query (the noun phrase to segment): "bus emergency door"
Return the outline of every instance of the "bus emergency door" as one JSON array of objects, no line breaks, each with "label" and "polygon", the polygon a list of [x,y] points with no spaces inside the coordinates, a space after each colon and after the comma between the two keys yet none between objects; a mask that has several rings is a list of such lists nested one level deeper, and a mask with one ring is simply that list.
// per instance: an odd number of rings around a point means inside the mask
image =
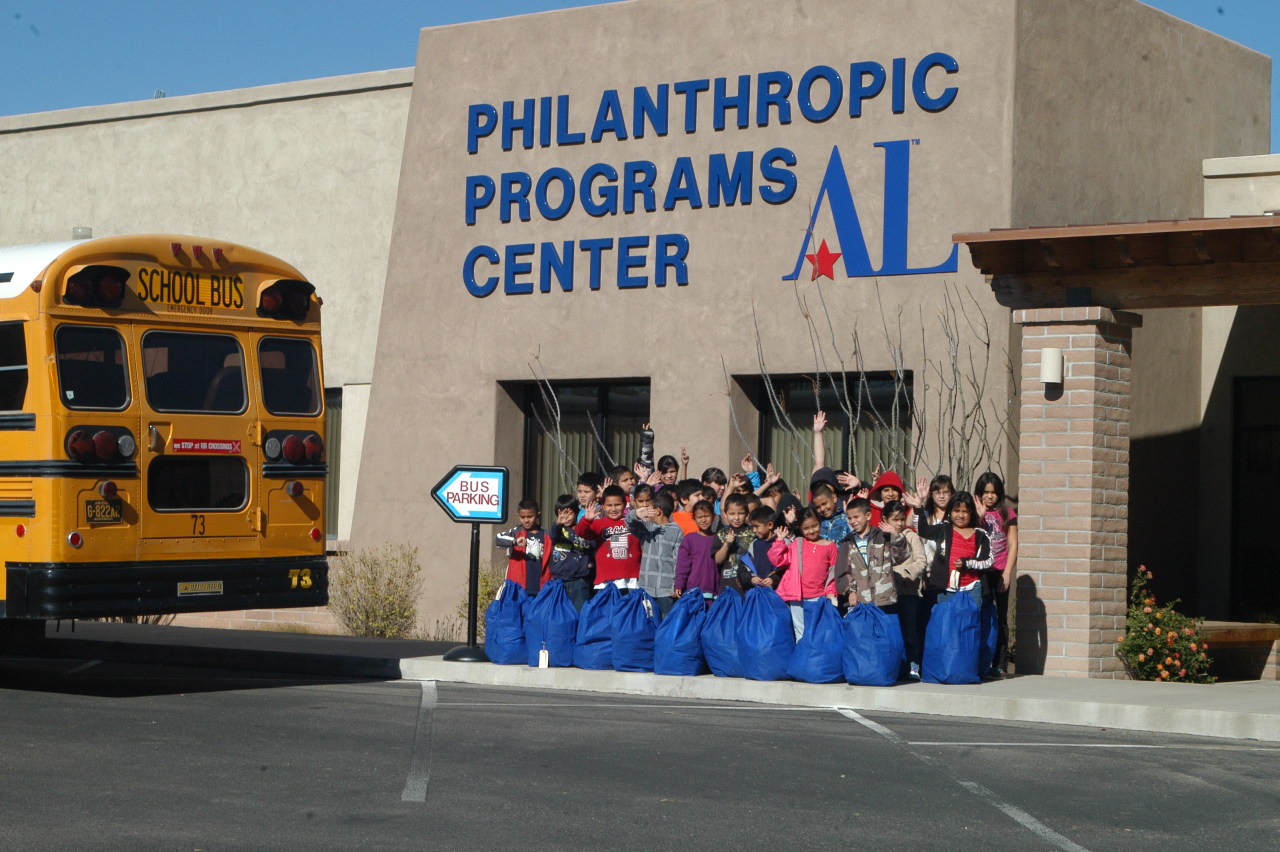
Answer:
[{"label": "bus emergency door", "polygon": [[259,553],[255,431],[258,416],[250,376],[252,362],[249,334],[221,329],[176,330],[138,325],[134,327],[135,351],[138,355],[142,420],[139,435],[139,472],[144,508],[141,525],[142,558],[183,553],[217,555],[241,553],[247,556]]}]

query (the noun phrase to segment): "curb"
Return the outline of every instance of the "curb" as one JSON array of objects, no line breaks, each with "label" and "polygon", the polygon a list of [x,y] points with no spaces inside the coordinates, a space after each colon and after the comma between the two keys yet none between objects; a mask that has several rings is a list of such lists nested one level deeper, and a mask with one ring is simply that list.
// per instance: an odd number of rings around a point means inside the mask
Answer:
[{"label": "curb", "polygon": [[[1117,700],[1089,700],[1021,694],[1029,688],[1047,687],[1049,692],[1067,692],[1086,681],[1032,676],[970,686],[946,686],[931,684],[902,684],[886,688],[777,682],[762,682],[706,676],[682,677],[559,668],[545,669],[477,663],[444,662],[439,656],[401,659],[399,668],[404,679],[501,686],[799,706],[846,708],[860,711],[905,713],[1110,728],[1148,732],[1280,742],[1280,688],[1276,689],[1270,712],[1251,712],[1160,703],[1127,703]],[[1181,697],[1171,692],[1158,696],[1162,699]],[[1150,684],[1158,689],[1180,685]],[[1199,699],[1205,693],[1183,694]],[[1229,700],[1232,696],[1222,693],[1218,697]],[[1222,685],[1202,689],[1228,689]]]}]

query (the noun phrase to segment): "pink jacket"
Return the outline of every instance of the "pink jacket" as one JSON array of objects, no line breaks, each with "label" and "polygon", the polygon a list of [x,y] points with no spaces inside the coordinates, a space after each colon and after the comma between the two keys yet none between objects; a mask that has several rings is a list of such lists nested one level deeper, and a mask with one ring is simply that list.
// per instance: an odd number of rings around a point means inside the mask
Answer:
[{"label": "pink jacket", "polygon": [[785,601],[793,602],[837,593],[832,569],[836,561],[838,549],[835,543],[825,540],[813,542],[798,537],[788,541],[777,539],[769,550],[769,559],[777,569],[785,569],[777,588],[779,596]]}]

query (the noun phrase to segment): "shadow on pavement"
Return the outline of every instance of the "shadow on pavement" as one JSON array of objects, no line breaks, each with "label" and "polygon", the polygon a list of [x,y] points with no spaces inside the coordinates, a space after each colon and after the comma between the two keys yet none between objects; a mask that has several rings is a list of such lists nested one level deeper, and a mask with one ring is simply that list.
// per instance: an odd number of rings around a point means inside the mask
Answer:
[{"label": "shadow on pavement", "polygon": [[171,665],[146,664],[112,661],[22,656],[0,656],[0,689],[107,698],[119,698],[285,688],[289,687],[377,682],[386,678],[331,676]]}]

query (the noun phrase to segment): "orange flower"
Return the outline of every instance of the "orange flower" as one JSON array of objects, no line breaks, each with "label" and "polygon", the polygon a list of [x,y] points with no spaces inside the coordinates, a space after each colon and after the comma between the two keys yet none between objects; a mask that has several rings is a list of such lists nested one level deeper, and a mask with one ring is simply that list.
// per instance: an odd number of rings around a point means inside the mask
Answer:
[{"label": "orange flower", "polygon": [[1143,654],[1139,654],[1138,657],[1138,661],[1141,662],[1145,662],[1147,656]]},{"label": "orange flower", "polygon": [[1203,643],[1201,646],[1202,650],[1206,651],[1209,649],[1209,645],[1207,643]]},{"label": "orange flower", "polygon": [[1190,649],[1191,651],[1195,651],[1197,650],[1197,646],[1194,642],[1190,644]]},{"label": "orange flower", "polygon": [[1152,648],[1148,648],[1146,652],[1148,656],[1149,655],[1153,655],[1154,654],[1154,650]]},{"label": "orange flower", "polygon": [[1160,635],[1162,633],[1162,629],[1158,627],[1155,630],[1156,635]]},{"label": "orange flower", "polygon": [[1148,613],[1148,614],[1152,612],[1152,608],[1150,606],[1146,606],[1144,609],[1144,613]]},{"label": "orange flower", "polygon": [[1153,573],[1147,570],[1146,575],[1148,579],[1152,579],[1153,577]]},{"label": "orange flower", "polygon": [[1157,612],[1156,615],[1157,619],[1159,619],[1163,617],[1163,613],[1161,613]]},{"label": "orange flower", "polygon": [[1181,677],[1185,677],[1186,675],[1186,671],[1187,670],[1184,669],[1180,670],[1179,675]]}]

